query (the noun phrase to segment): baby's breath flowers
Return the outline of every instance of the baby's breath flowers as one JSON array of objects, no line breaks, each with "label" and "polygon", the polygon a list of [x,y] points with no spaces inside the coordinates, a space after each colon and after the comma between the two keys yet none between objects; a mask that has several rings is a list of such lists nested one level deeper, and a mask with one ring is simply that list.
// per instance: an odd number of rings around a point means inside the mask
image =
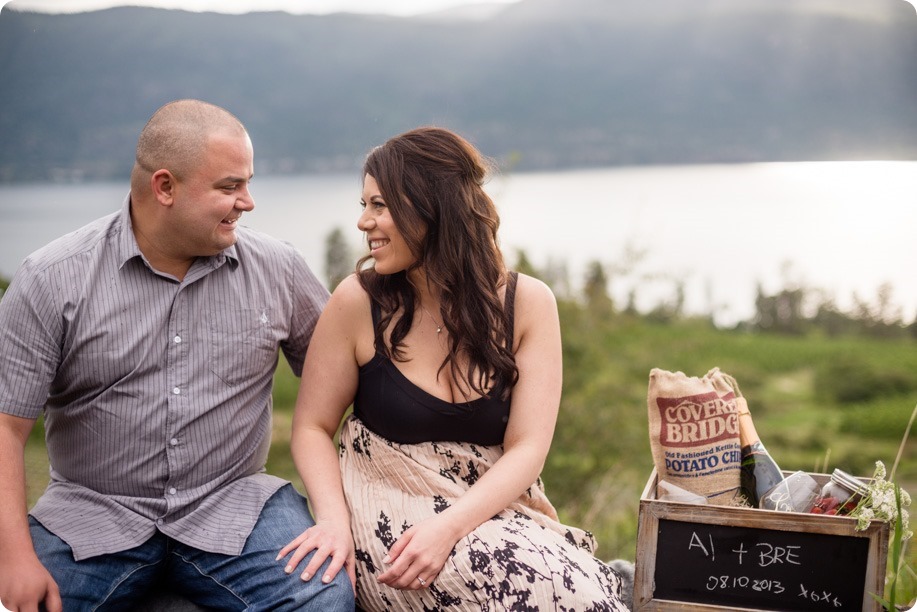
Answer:
[{"label": "baby's breath flowers", "polygon": [[[911,503],[910,495],[891,481],[886,480],[886,469],[883,461],[876,461],[873,480],[864,486],[866,490],[856,507],[849,516],[857,518],[856,529],[861,531],[868,528],[872,520],[883,520],[894,526],[896,521],[900,521],[901,542],[908,540],[913,534],[909,527],[909,514],[907,508]],[[896,498],[896,487],[900,492],[900,517]]]}]

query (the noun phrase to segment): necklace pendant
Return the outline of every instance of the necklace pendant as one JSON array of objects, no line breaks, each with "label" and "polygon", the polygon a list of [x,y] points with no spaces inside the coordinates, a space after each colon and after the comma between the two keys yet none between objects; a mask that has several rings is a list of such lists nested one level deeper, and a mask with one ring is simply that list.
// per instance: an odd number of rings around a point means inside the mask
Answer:
[{"label": "necklace pendant", "polygon": [[442,325],[438,323],[429,310],[425,308],[421,302],[421,307],[423,310],[430,318],[436,328],[436,334],[440,334],[442,330]]}]

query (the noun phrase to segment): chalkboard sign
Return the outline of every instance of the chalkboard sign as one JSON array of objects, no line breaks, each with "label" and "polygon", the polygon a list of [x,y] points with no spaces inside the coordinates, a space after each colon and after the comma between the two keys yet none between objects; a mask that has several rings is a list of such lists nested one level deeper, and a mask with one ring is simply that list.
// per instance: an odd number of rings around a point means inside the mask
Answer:
[{"label": "chalkboard sign", "polygon": [[[657,473],[653,471],[640,499],[634,595],[634,609],[640,612],[679,610],[686,612],[708,612],[740,609],[817,611],[856,610],[880,612],[882,607],[871,594],[883,595],[890,525],[876,520],[863,531],[856,530],[856,520],[852,518],[774,511],[732,506],[698,505],[656,499]],[[811,474],[821,485],[831,477],[824,474]]]},{"label": "chalkboard sign", "polygon": [[861,610],[870,542],[866,538],[707,524],[698,524],[662,519],[658,524],[654,598],[768,610]]}]

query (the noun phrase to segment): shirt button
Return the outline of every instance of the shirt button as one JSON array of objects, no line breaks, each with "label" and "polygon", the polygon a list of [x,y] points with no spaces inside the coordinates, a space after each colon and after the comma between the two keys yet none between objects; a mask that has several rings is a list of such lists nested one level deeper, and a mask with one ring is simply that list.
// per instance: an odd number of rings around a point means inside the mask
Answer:
[{"label": "shirt button", "polygon": [[173,487],[169,489],[168,492],[171,495],[175,495],[177,491],[176,488]]},{"label": "shirt button", "polygon": [[161,519],[157,519],[156,522],[157,525],[162,525],[164,521],[160,518]]},{"label": "shirt button", "polygon": [[176,344],[180,344],[182,342],[182,338],[178,335],[176,335],[173,340]]},{"label": "shirt button", "polygon": [[171,438],[173,439],[170,439],[169,443],[171,446],[175,446],[178,445],[178,440],[175,438]]},{"label": "shirt button", "polygon": [[173,394],[178,395],[182,392],[181,391],[179,387],[174,387],[172,391]]}]

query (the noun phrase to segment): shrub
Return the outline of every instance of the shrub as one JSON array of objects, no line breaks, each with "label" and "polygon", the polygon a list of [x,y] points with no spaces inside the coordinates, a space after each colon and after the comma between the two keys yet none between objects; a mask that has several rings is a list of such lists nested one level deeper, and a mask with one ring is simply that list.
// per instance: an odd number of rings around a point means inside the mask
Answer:
[{"label": "shrub", "polygon": [[815,376],[815,386],[817,394],[821,397],[842,404],[849,404],[866,402],[882,396],[902,394],[915,390],[917,383],[914,379],[914,375],[902,370],[875,365],[872,361],[853,355],[832,358],[817,369]]}]

